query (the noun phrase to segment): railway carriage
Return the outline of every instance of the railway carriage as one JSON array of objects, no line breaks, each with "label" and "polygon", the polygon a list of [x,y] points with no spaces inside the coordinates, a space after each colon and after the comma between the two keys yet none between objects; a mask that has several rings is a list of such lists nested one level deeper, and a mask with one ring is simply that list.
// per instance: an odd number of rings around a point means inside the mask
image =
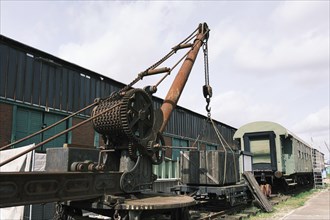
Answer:
[{"label": "railway carriage", "polygon": [[[288,190],[293,187],[304,186],[313,184],[313,164],[312,159],[313,148],[306,143],[287,129],[281,125],[273,122],[261,121],[257,121],[244,125],[238,129],[234,135],[234,139],[238,142],[240,147],[243,152],[253,153],[252,170],[259,184],[267,190],[266,194],[270,194],[272,190],[276,192],[284,190],[282,189]],[[244,161],[240,161],[240,164],[244,164]]]}]

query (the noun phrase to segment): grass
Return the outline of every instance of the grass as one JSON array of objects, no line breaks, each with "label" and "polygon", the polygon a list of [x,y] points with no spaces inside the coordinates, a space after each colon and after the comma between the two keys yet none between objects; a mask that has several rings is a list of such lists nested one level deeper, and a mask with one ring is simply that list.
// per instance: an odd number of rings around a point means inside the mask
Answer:
[{"label": "grass", "polygon": [[318,191],[319,190],[313,189],[310,190],[305,192],[303,192],[294,196],[283,202],[281,202],[277,205],[273,206],[273,212],[269,213],[260,213],[255,216],[250,217],[249,219],[255,220],[266,219],[273,219],[281,213],[287,213],[291,210],[295,209],[304,205],[306,201],[310,198],[312,194]]},{"label": "grass", "polygon": [[[300,207],[303,206],[308,199],[313,196],[313,194],[320,191],[322,189],[311,189],[311,190],[303,192],[294,196],[283,202],[281,202],[277,205],[273,206],[273,212],[269,213],[260,212],[256,216],[252,216],[248,219],[254,220],[269,219],[280,219],[291,211]],[[326,189],[330,190],[330,175],[328,174],[326,181],[324,181],[325,186],[324,189]]]}]

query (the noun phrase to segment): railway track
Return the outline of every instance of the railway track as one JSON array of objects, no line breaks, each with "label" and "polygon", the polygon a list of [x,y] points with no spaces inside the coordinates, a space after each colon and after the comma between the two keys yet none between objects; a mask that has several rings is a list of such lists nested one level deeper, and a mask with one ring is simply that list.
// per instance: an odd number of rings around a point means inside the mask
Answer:
[{"label": "railway track", "polygon": [[[201,220],[224,219],[231,219],[240,220],[247,219],[260,213],[265,211],[264,207],[261,207],[260,202],[255,199],[254,201],[249,200],[246,204],[237,205],[233,207],[227,202],[219,200],[205,201],[199,201],[197,204],[186,209],[187,215],[192,220]],[[273,206],[277,205],[300,193],[309,189],[309,188],[301,189],[303,188],[298,188],[290,191],[285,194],[272,194],[266,199],[272,207]],[[155,209],[147,218],[141,218],[147,220],[173,220],[174,218],[170,216],[171,211],[162,214]],[[75,216],[71,216],[70,220],[103,219],[115,219],[110,217],[103,217],[99,215],[91,215],[79,216],[73,215]],[[128,216],[123,215],[121,219],[128,219]]]},{"label": "railway track", "polygon": [[[259,206],[257,202],[254,201],[250,203],[245,205],[239,205],[234,207],[224,206],[218,206],[214,203],[209,204],[205,203],[199,204],[193,207],[193,209],[189,210],[189,215],[191,220],[217,220],[221,219],[234,220],[239,220],[248,219],[252,216],[254,216],[259,213],[264,212]],[[273,206],[281,203],[289,199],[292,195],[285,195],[278,194],[274,195],[271,195],[268,199]],[[88,216],[71,216],[70,220],[82,220],[103,219],[113,219],[109,217],[103,217],[99,215],[90,215]],[[155,214],[144,220],[172,220],[171,217],[165,214]],[[122,220],[123,219],[128,219],[123,216]]]},{"label": "railway track", "polygon": [[[254,216],[263,211],[261,208],[259,208],[257,203],[255,202],[250,203],[250,204],[233,207],[224,208],[223,210],[213,212],[209,211],[201,211],[203,210],[195,211],[196,210],[190,211],[191,217],[192,220],[207,220],[220,219],[237,220],[248,219],[249,217]],[[271,195],[268,199],[272,205],[277,205],[285,201],[291,197],[290,195],[283,195],[277,194],[279,195]],[[211,207],[215,207],[212,204]]]},{"label": "railway track", "polygon": [[[196,215],[191,217],[193,217],[192,220],[198,220],[196,219],[203,220],[222,219],[235,220],[239,220],[248,219],[253,216],[255,216],[259,213],[265,212],[259,207],[259,204],[255,201],[254,201],[248,205],[239,207],[230,208],[215,212],[201,212],[199,218],[196,217]],[[268,197],[268,199],[272,206],[278,205],[299,194],[305,191],[311,189],[309,188],[304,188],[306,189],[298,188],[300,189],[292,190],[286,194],[273,194]]]}]

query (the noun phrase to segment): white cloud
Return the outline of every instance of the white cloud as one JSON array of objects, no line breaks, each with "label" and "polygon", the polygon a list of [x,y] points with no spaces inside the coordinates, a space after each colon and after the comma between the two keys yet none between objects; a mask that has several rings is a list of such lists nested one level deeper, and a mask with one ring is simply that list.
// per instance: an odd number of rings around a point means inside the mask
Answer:
[{"label": "white cloud", "polygon": [[228,91],[222,94],[217,95],[212,98],[212,112],[213,116],[219,120],[236,127],[239,127],[247,123],[254,121],[283,121],[282,113],[281,115],[282,110],[278,105],[267,102],[262,103],[258,102],[254,99],[252,94],[247,91],[244,92],[236,90],[231,90],[233,91]]},{"label": "white cloud", "polygon": [[329,9],[330,5],[329,1],[282,1],[278,6],[273,12],[270,17],[270,19],[276,26],[281,28],[290,33],[303,30],[313,28],[311,29],[316,29],[319,27],[329,27]]},{"label": "white cloud", "polygon": [[300,137],[307,142],[313,145],[314,148],[320,150],[324,153],[326,158],[330,159],[330,153],[327,148],[326,143],[329,147],[330,137],[329,139],[330,131],[330,121],[329,117],[330,111],[329,105],[320,109],[319,110],[308,115],[303,119],[292,126],[294,132]]},{"label": "white cloud", "polygon": [[271,79],[275,76],[280,76],[285,77],[287,81],[295,84],[305,86],[323,84],[329,82],[329,62],[330,58],[329,31],[329,2],[297,2],[288,1],[280,2],[269,14],[262,17],[253,17],[252,20],[242,20],[242,17],[232,17],[230,16],[222,18],[211,32],[210,47],[211,60],[217,63],[221,69],[229,69],[230,73],[250,75]]},{"label": "white cloud", "polygon": [[227,55],[231,53],[238,48],[243,36],[239,29],[234,26],[233,28],[233,24],[234,20],[233,19],[229,19],[224,21],[219,22],[219,24],[211,29],[209,44],[213,47],[210,48],[210,57],[211,61],[216,61],[219,57],[225,53],[227,54]]},{"label": "white cloud", "polygon": [[329,68],[329,39],[325,36],[315,36],[311,37],[301,36],[302,37],[292,39],[288,38],[276,42],[276,44],[272,45],[272,41],[267,41],[261,37],[260,41],[256,42],[251,39],[242,44],[235,54],[237,64],[243,69],[251,73],[266,77],[273,73],[282,74],[286,76],[293,75],[298,75],[301,79],[303,73],[310,73],[304,75],[307,81],[317,79],[321,82],[328,78]]},{"label": "white cloud", "polygon": [[296,132],[303,133],[319,132],[330,132],[329,128],[330,124],[329,118],[330,110],[329,106],[327,106],[322,108],[316,112],[310,114],[302,120],[294,125],[293,128]]},{"label": "white cloud", "polygon": [[[172,26],[171,22],[175,18],[174,13],[183,7],[179,3],[172,4],[168,4],[164,2],[156,2],[152,4],[145,2],[130,2],[118,3],[108,2],[108,4],[93,3],[86,5],[82,11],[78,13],[74,11],[71,16],[76,18],[74,21],[73,30],[77,30],[81,39],[77,42],[70,42],[61,46],[59,50],[59,56],[73,62],[120,81],[128,83],[129,79],[133,79],[139,71],[143,71],[144,69],[167,53],[173,45],[187,35],[180,35],[180,31],[174,36],[175,31],[178,31],[178,27]],[[190,13],[190,8],[188,5],[178,21],[184,21]]]}]

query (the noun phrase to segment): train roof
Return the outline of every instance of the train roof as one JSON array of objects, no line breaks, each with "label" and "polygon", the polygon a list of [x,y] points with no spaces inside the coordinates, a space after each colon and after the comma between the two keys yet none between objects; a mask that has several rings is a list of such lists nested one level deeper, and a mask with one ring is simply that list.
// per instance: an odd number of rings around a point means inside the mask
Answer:
[{"label": "train roof", "polygon": [[242,138],[243,137],[245,133],[262,132],[268,131],[272,131],[278,136],[284,136],[285,138],[290,137],[292,137],[305,145],[306,145],[312,148],[309,144],[304,141],[297,136],[286,128],[279,124],[274,122],[266,121],[255,121],[257,122],[252,122],[244,125],[239,128],[238,129],[235,133],[234,135],[234,139]]}]

